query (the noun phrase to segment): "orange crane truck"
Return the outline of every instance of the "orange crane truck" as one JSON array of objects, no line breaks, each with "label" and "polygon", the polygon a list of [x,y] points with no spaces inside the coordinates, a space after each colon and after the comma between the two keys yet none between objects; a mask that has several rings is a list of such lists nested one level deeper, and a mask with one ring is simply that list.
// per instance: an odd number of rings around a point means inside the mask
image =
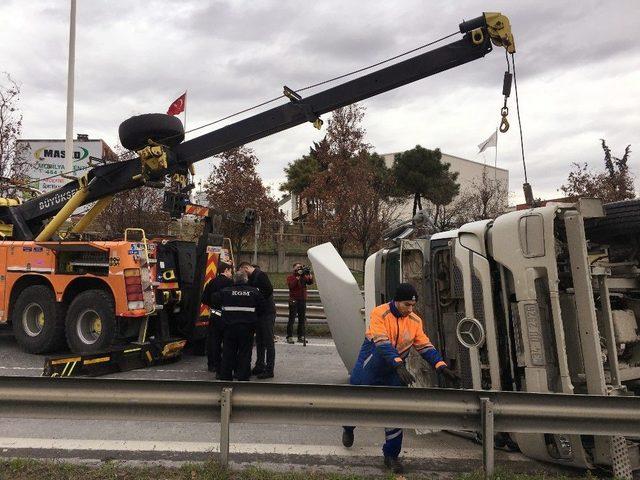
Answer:
[{"label": "orange crane truck", "polygon": [[[189,199],[189,177],[194,163],[225,151],[307,122],[321,128],[320,115],[483,57],[492,51],[492,43],[514,53],[515,48],[508,18],[498,13],[485,13],[459,25],[461,37],[449,43],[303,98],[296,91],[283,87],[287,102],[184,142],[185,131],[178,118],[162,114],[146,114],[128,118],[119,127],[120,142],[126,148],[137,153],[135,158],[94,167],[80,178],[71,180],[59,189],[21,203],[11,199],[1,199],[0,211],[0,323],[9,322],[20,345],[31,353],[48,353],[67,346],[73,354],[48,367],[49,374],[74,374],[99,363],[120,362],[123,355],[130,353],[140,361],[149,363],[179,354],[185,342],[174,338],[178,336],[196,341],[203,338],[207,323],[206,317],[201,317],[200,299],[207,263],[213,266],[221,251],[222,237],[215,227],[221,217],[213,207],[205,216],[208,226],[198,243],[146,238],[143,231],[127,230],[122,241],[84,241],[83,232],[116,193],[144,186],[165,188],[165,208],[177,217],[185,213]],[[58,231],[77,208],[96,202],[62,239]],[[254,214],[248,213],[237,220],[249,225]],[[114,344],[135,340],[113,354]]]}]

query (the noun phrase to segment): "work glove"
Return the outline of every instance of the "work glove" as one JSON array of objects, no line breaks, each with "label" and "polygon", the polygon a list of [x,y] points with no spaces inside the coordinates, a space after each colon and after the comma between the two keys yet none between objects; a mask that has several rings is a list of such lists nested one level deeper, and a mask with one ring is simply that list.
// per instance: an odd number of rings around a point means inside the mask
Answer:
[{"label": "work glove", "polygon": [[460,377],[456,372],[452,370],[447,366],[441,366],[437,371],[437,373],[441,375],[446,379],[453,383],[457,387],[460,383],[461,378]]},{"label": "work glove", "polygon": [[402,383],[408,386],[415,382],[415,377],[407,370],[406,366],[403,362],[394,367]]}]

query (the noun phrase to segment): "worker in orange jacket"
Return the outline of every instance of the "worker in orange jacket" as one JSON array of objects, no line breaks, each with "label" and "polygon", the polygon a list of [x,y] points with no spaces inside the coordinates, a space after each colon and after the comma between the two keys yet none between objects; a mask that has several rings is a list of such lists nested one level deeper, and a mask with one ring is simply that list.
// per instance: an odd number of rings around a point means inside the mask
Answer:
[{"label": "worker in orange jacket", "polygon": [[[371,312],[370,323],[356,363],[351,373],[350,380],[351,385],[368,385],[407,386],[415,382],[415,377],[406,369],[405,360],[413,346],[438,373],[451,380],[457,382],[460,377],[446,365],[440,353],[433,345],[423,330],[421,317],[412,312],[418,298],[416,289],[411,284],[403,283],[397,287],[393,301],[376,307]],[[403,467],[398,458],[401,450],[403,433],[401,428],[386,428],[383,449],[385,466],[395,473],[402,473]],[[344,426],[342,439],[344,447],[352,447],[354,439],[354,426]]]}]

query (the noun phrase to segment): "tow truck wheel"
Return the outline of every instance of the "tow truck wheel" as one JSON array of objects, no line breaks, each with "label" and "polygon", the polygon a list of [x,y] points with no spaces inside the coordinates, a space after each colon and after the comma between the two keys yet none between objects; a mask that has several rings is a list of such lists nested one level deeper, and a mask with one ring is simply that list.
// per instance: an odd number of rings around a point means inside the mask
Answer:
[{"label": "tow truck wheel", "polygon": [[181,143],[184,139],[185,134],[183,124],[177,117],[159,113],[151,113],[131,117],[120,124],[119,129],[120,144],[130,150],[137,151],[149,145],[149,140],[169,147],[173,147]]},{"label": "tow truck wheel", "polygon": [[89,354],[98,353],[108,350],[116,336],[117,330],[113,301],[110,295],[102,290],[89,290],[79,294],[71,303],[66,315],[66,336],[68,344],[73,353]]},{"label": "tow truck wheel", "polygon": [[14,335],[17,341],[25,351],[37,354],[46,353],[56,350],[64,344],[64,323],[61,313],[61,307],[56,301],[53,291],[48,287],[41,285],[32,285],[23,290],[19,295],[12,309],[12,324]]}]

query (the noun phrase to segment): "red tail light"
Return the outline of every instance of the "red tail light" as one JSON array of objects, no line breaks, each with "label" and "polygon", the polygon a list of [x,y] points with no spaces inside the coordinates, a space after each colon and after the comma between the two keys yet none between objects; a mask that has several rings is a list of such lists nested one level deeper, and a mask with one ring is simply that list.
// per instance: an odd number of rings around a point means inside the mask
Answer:
[{"label": "red tail light", "polygon": [[138,269],[124,269],[125,285],[128,308],[130,310],[135,310],[144,308],[141,277],[140,270]]}]

